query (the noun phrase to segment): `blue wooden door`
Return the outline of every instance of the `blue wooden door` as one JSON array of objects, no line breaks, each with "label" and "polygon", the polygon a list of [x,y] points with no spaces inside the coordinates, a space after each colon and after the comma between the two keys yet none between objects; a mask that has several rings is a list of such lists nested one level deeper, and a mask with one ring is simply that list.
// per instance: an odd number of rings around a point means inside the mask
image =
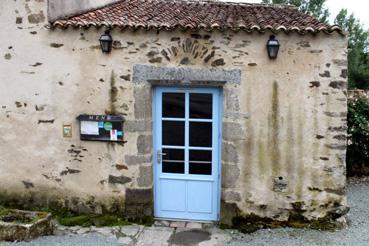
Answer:
[{"label": "blue wooden door", "polygon": [[187,88],[155,87],[154,106],[155,125],[154,143],[155,151],[154,155],[155,191],[155,216],[162,218],[197,220],[209,220],[214,221],[218,220],[220,197],[219,191],[220,169],[220,146],[221,128],[219,122],[221,115],[220,99],[221,95],[219,89],[205,88]]}]

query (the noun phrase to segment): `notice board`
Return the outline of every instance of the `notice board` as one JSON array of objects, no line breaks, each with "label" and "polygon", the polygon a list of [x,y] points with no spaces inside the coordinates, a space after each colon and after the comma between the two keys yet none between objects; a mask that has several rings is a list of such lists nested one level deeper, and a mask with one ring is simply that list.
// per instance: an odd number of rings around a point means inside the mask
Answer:
[{"label": "notice board", "polygon": [[108,115],[91,115],[83,114],[76,118],[80,121],[80,140],[100,141],[104,141],[123,142],[123,124],[124,120],[122,116]]}]

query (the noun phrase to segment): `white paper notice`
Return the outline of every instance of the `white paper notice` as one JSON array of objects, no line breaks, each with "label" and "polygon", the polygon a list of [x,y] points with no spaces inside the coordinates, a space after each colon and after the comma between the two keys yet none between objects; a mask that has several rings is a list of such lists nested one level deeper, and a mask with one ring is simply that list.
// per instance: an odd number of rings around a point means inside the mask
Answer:
[{"label": "white paper notice", "polygon": [[118,139],[117,130],[116,129],[112,129],[111,131],[110,129],[110,140],[115,141],[119,140]]},{"label": "white paper notice", "polygon": [[81,121],[81,134],[88,135],[99,135],[99,131],[98,122],[92,121]]}]

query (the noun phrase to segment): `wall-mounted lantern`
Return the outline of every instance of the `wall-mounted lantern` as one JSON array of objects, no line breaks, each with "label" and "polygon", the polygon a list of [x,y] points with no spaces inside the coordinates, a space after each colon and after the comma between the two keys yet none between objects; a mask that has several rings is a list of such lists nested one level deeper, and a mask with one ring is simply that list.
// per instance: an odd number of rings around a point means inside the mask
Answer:
[{"label": "wall-mounted lantern", "polygon": [[266,46],[267,46],[268,55],[270,59],[275,59],[277,58],[280,45],[279,41],[278,41],[274,35],[271,35],[269,40],[268,41]]},{"label": "wall-mounted lantern", "polygon": [[101,49],[103,53],[109,53],[111,52],[113,40],[109,30],[108,30],[103,33],[105,34],[102,34],[99,40],[100,42]]}]

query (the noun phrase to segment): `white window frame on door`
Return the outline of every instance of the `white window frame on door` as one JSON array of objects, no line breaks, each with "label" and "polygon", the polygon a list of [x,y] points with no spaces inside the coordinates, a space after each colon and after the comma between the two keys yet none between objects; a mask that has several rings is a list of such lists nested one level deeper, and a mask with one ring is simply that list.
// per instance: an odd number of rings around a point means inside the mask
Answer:
[{"label": "white window frame on door", "polygon": [[[217,107],[218,111],[216,115],[213,117],[213,121],[216,121],[218,131],[214,137],[217,143],[217,153],[216,151],[217,158],[216,163],[218,172],[217,175],[217,184],[217,194],[216,201],[217,199],[216,217],[214,220],[220,220],[221,187],[221,165],[222,143],[222,117],[223,97],[222,92],[223,92],[221,87],[192,87],[170,86],[160,86],[156,87],[153,87],[153,95],[152,99],[153,111],[153,143],[154,151],[153,156],[154,185],[154,214],[156,218],[159,210],[156,199],[159,199],[159,193],[157,185],[158,173],[158,169],[159,167],[157,163],[158,157],[157,151],[161,147],[157,146],[157,138],[162,136],[159,130],[157,118],[158,112],[157,100],[156,96],[158,90],[166,90],[173,92],[174,89],[180,92],[192,91],[201,93],[202,92],[209,92],[214,93],[214,91],[217,91],[217,98],[216,102],[218,103]],[[188,218],[182,218],[186,220]],[[191,218],[188,219],[191,220]]]}]

